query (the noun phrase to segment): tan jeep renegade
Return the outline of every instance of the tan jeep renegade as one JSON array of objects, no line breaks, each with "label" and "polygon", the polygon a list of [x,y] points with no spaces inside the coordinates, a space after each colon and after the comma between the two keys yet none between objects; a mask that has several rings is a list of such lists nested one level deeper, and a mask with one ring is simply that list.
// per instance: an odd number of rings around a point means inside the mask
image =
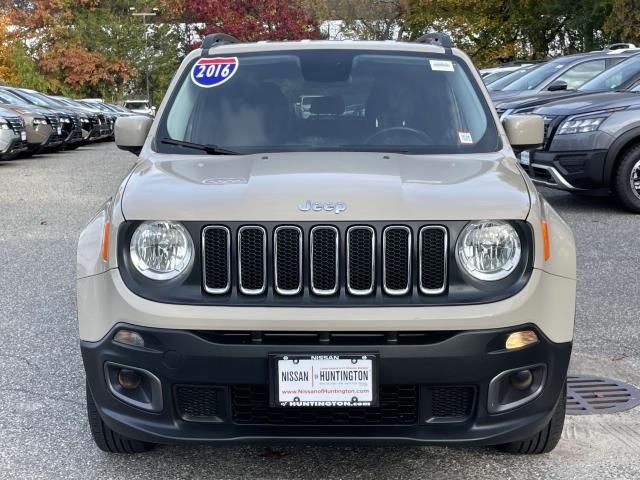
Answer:
[{"label": "tan jeep renegade", "polygon": [[418,444],[496,445],[509,452],[538,453],[552,451],[561,436],[565,411],[565,384],[572,343],[576,287],[575,248],[571,231],[539,194],[514,159],[513,149],[533,148],[543,140],[543,123],[538,116],[511,116],[501,126],[473,63],[442,34],[429,34],[414,42],[266,42],[243,44],[224,34],[210,36],[182,62],[156,117],[119,118],[116,125],[117,146],[140,155],[128,177],[81,234],[78,250],[78,312],[91,430],[98,446],[108,452],[141,452],[159,443],[191,442],[328,440],[412,442]]}]

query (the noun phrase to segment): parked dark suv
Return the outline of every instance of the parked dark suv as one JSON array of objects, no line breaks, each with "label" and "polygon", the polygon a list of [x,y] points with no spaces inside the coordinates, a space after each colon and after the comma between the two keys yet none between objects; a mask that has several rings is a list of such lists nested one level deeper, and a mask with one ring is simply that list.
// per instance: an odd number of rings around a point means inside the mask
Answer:
[{"label": "parked dark suv", "polygon": [[574,97],[602,92],[619,90],[626,91],[636,86],[640,81],[640,52],[606,70],[575,90],[553,91],[544,91],[496,102],[495,106],[498,113],[503,119],[505,115],[528,113],[545,104]]},{"label": "parked dark suv", "polygon": [[576,89],[596,76],[627,58],[640,52],[638,49],[626,49],[624,50],[611,50],[566,56],[552,60],[538,67],[532,69],[528,73],[512,83],[506,86],[503,90],[490,92],[492,99],[495,103],[509,99],[546,91],[560,91]]},{"label": "parked dark suv", "polygon": [[602,194],[614,194],[624,207],[636,213],[640,213],[640,84],[625,92],[606,92],[577,97],[547,104],[533,111],[545,118],[545,140],[543,149],[521,153],[521,162],[536,183],[577,193]]}]

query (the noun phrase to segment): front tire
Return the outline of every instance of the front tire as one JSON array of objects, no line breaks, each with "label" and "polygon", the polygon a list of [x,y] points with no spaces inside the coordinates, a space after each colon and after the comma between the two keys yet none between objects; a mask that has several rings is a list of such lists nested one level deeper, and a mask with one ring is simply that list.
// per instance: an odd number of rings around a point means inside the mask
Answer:
[{"label": "front tire", "polygon": [[640,144],[628,150],[621,158],[616,169],[612,182],[612,189],[617,199],[624,208],[634,213],[640,213]]},{"label": "front tire", "polygon": [[508,443],[497,446],[498,449],[504,452],[514,454],[542,454],[551,452],[557,445],[560,441],[563,429],[566,411],[566,384],[562,390],[551,419],[543,429],[526,439]]},{"label": "front tire", "polygon": [[100,416],[87,383],[86,387],[87,409],[89,423],[93,439],[100,450],[110,453],[130,454],[147,452],[155,447],[155,444],[131,439],[117,433],[110,429],[102,420]]}]

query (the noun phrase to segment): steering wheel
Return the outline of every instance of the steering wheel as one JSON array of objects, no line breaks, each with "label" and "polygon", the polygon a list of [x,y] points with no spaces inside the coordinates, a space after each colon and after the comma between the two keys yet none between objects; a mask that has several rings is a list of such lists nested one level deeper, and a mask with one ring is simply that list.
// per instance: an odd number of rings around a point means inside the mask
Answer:
[{"label": "steering wheel", "polygon": [[433,144],[433,140],[426,132],[409,127],[399,126],[387,127],[373,134],[365,140],[365,144],[370,144],[374,143],[374,140],[395,134],[407,136],[407,137],[411,136],[425,143]]}]

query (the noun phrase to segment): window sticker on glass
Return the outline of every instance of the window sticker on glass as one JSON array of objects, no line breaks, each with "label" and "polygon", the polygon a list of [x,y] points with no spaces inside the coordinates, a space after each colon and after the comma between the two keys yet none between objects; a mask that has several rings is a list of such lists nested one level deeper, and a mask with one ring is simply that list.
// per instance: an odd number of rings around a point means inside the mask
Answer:
[{"label": "window sticker on glass", "polygon": [[433,71],[440,71],[453,72],[454,70],[453,64],[451,61],[445,60],[429,60],[430,66]]},{"label": "window sticker on glass", "polygon": [[221,85],[231,79],[238,69],[238,57],[217,57],[215,58],[201,58],[195,63],[191,71],[191,80],[197,85],[204,88],[209,88]]},{"label": "window sticker on glass", "polygon": [[466,132],[460,131],[458,133],[459,140],[461,144],[473,144],[473,141],[472,136],[470,132]]}]

